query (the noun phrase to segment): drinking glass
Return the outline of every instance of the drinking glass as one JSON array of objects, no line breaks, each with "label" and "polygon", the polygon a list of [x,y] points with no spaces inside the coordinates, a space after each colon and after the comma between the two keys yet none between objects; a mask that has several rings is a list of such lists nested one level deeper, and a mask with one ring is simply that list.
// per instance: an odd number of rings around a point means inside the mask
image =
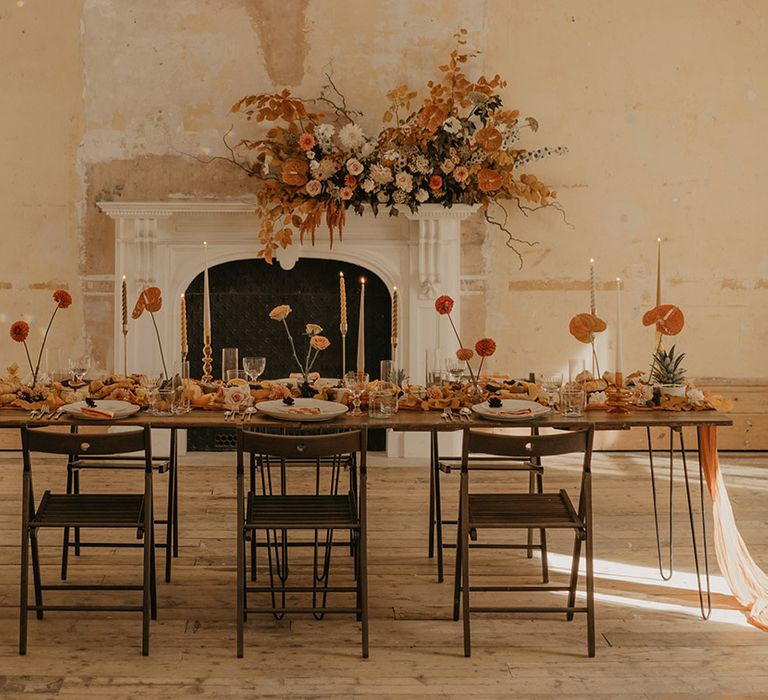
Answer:
[{"label": "drinking glass", "polygon": [[257,381],[259,376],[265,371],[266,363],[266,357],[258,356],[243,357],[243,369],[247,374],[250,381],[255,382]]},{"label": "drinking glass", "polygon": [[394,360],[380,360],[380,380],[383,382],[387,382],[393,384],[397,384],[397,372]]},{"label": "drinking glass", "polygon": [[176,392],[174,388],[169,388],[155,389],[150,392],[150,411],[152,415],[160,416],[171,415],[175,414],[175,402]]},{"label": "drinking glass", "polygon": [[190,365],[189,361],[182,361],[177,369],[179,370],[176,375],[181,381],[175,386],[176,392],[174,409],[177,414],[184,414],[191,412],[191,406],[189,389],[190,385],[189,381],[190,377]]},{"label": "drinking glass", "polygon": [[536,381],[541,386],[544,398],[549,406],[553,405],[557,402],[559,390],[562,385],[563,381],[562,373],[541,373],[536,375]]},{"label": "drinking glass", "polygon": [[363,372],[357,371],[349,371],[344,378],[344,385],[349,390],[352,395],[353,401],[353,409],[348,415],[363,415],[363,412],[360,410],[361,396],[367,387],[369,380],[369,375]]},{"label": "drinking glass", "polygon": [[441,385],[444,377],[446,355],[445,350],[439,349],[430,349],[426,350],[426,386]]},{"label": "drinking glass", "polygon": [[249,379],[249,375],[245,371],[236,369],[229,369],[226,373],[226,380],[228,383],[235,379],[242,379],[246,381]]},{"label": "drinking glass", "polygon": [[583,415],[585,404],[585,391],[573,384],[567,384],[560,390],[560,405],[562,416],[568,416],[575,417]]},{"label": "drinking glass", "polygon": [[461,381],[464,375],[466,368],[465,362],[459,360],[455,356],[446,360],[446,370],[450,381],[456,383]]},{"label": "drinking glass", "polygon": [[69,369],[71,380],[75,383],[79,384],[82,383],[91,366],[91,358],[86,355],[83,356],[69,359]]},{"label": "drinking glass", "polygon": [[227,371],[232,369],[237,370],[239,366],[238,356],[239,356],[238,348],[228,347],[222,347],[221,375],[223,380],[226,380],[227,376]]},{"label": "drinking glass", "polygon": [[382,389],[384,390],[373,391],[369,392],[368,403],[368,413],[370,418],[388,418],[393,416],[397,410],[397,397],[396,392],[391,389]]}]

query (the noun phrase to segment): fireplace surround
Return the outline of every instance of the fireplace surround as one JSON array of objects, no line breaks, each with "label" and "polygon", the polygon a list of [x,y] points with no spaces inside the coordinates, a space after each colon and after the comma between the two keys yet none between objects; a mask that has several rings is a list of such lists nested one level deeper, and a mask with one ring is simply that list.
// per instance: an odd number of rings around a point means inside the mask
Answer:
[{"label": "fireplace surround", "polygon": [[[416,214],[406,210],[398,216],[349,215],[343,239],[335,241],[332,248],[320,230],[315,246],[295,244],[279,254],[276,264],[290,270],[299,258],[326,259],[358,265],[375,273],[389,289],[397,286],[400,299],[400,335],[397,361],[415,381],[424,381],[426,349],[454,346],[450,325],[441,322],[433,307],[436,296],[449,293],[456,301],[454,320],[460,320],[460,221],[472,215],[477,208],[459,204],[449,209],[438,205],[423,205]],[[180,352],[180,296],[204,268],[203,241],[208,242],[208,264],[212,267],[226,262],[255,258],[259,247],[252,200],[178,200],[159,202],[100,201],[97,206],[115,221],[115,299],[119,301],[121,280],[125,274],[131,300],[143,286],[156,285],[162,290],[165,305],[157,320],[166,353],[176,360]],[[152,324],[139,322],[132,323],[127,346],[127,364],[131,371],[143,371],[158,366],[159,358]],[[387,453],[403,456],[424,452],[425,442],[421,435],[395,435],[388,442]],[[114,368],[123,367],[123,342],[115,342]],[[115,339],[120,338],[120,317],[116,312],[114,324]]]}]

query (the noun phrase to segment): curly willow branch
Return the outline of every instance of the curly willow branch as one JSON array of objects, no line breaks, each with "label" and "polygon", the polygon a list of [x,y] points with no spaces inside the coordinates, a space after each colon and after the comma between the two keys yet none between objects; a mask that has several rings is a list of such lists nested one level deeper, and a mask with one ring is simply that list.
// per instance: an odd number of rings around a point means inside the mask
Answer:
[{"label": "curly willow branch", "polygon": [[[503,204],[497,202],[496,204],[504,213],[504,220],[494,218],[489,214],[487,208],[483,213],[486,222],[497,227],[507,235],[506,246],[512,250],[518,257],[520,269],[523,267],[523,258],[521,253],[518,249],[515,244],[527,245],[528,247],[532,247],[538,244],[538,241],[530,241],[515,237],[513,233],[507,228],[508,213]],[[520,205],[518,200],[518,207]]]}]

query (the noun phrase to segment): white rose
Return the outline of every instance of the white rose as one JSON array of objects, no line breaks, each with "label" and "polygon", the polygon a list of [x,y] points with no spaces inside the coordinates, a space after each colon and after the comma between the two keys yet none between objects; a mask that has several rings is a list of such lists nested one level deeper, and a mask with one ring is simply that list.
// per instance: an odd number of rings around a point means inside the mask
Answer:
[{"label": "white rose", "polygon": [[360,149],[360,153],[363,158],[367,158],[376,150],[376,145],[375,141],[366,141]]},{"label": "white rose", "polygon": [[373,180],[379,184],[385,184],[391,182],[393,178],[391,168],[375,163],[370,166],[370,173]]},{"label": "white rose", "polygon": [[372,179],[366,177],[361,184],[361,188],[366,192],[370,192],[374,190],[375,184]]},{"label": "white rose", "polygon": [[313,197],[317,196],[321,191],[322,187],[321,183],[317,180],[314,179],[307,182],[306,186],[306,190],[309,195]]},{"label": "white rose", "polygon": [[419,188],[414,196],[416,200],[421,203],[426,202],[429,198],[429,192],[422,188]]},{"label": "white rose", "polygon": [[350,158],[346,163],[347,170],[351,175],[356,176],[362,173],[364,169],[364,167],[360,161],[354,158]]}]

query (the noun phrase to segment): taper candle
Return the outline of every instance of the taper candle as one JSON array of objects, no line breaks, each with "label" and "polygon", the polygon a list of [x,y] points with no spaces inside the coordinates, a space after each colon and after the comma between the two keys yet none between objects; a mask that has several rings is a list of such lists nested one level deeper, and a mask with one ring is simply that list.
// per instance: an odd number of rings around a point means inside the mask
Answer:
[{"label": "taper candle", "polygon": [[657,238],[657,271],[656,294],[656,306],[659,306],[661,303],[661,282],[660,278],[661,272],[661,238]]},{"label": "taper candle", "polygon": [[181,351],[182,361],[186,361],[188,356],[187,326],[187,317],[185,295],[183,292],[181,295]]},{"label": "taper candle", "polygon": [[340,331],[342,335],[345,335],[348,329],[347,314],[347,305],[345,281],[344,272],[339,272],[340,298]]},{"label": "taper candle", "polygon": [[391,359],[396,362],[396,353],[398,344],[399,332],[399,302],[397,286],[396,285],[393,289],[391,319],[391,344],[392,348]]},{"label": "taper candle", "polygon": [[364,372],[365,368],[365,344],[364,321],[365,289],[365,278],[361,276],[361,290],[360,299],[359,322],[358,334],[357,357],[357,366],[356,368],[358,372]]},{"label": "taper candle", "polygon": [[594,265],[595,261],[594,258],[590,258],[590,313],[595,316],[596,312],[596,286],[595,269]]},{"label": "taper candle", "polygon": [[211,317],[210,300],[209,283],[208,260],[208,255],[207,242],[204,242],[204,256],[205,260],[204,277],[203,302],[203,333],[204,337],[211,338]]},{"label": "taper candle", "polygon": [[128,323],[127,285],[126,277],[124,274],[122,277],[121,292],[122,320],[123,347],[124,375],[127,376],[127,345]]},{"label": "taper candle", "polygon": [[621,279],[616,277],[617,303],[617,319],[616,352],[615,371],[617,375],[622,372],[623,358],[622,316],[621,301]]}]

